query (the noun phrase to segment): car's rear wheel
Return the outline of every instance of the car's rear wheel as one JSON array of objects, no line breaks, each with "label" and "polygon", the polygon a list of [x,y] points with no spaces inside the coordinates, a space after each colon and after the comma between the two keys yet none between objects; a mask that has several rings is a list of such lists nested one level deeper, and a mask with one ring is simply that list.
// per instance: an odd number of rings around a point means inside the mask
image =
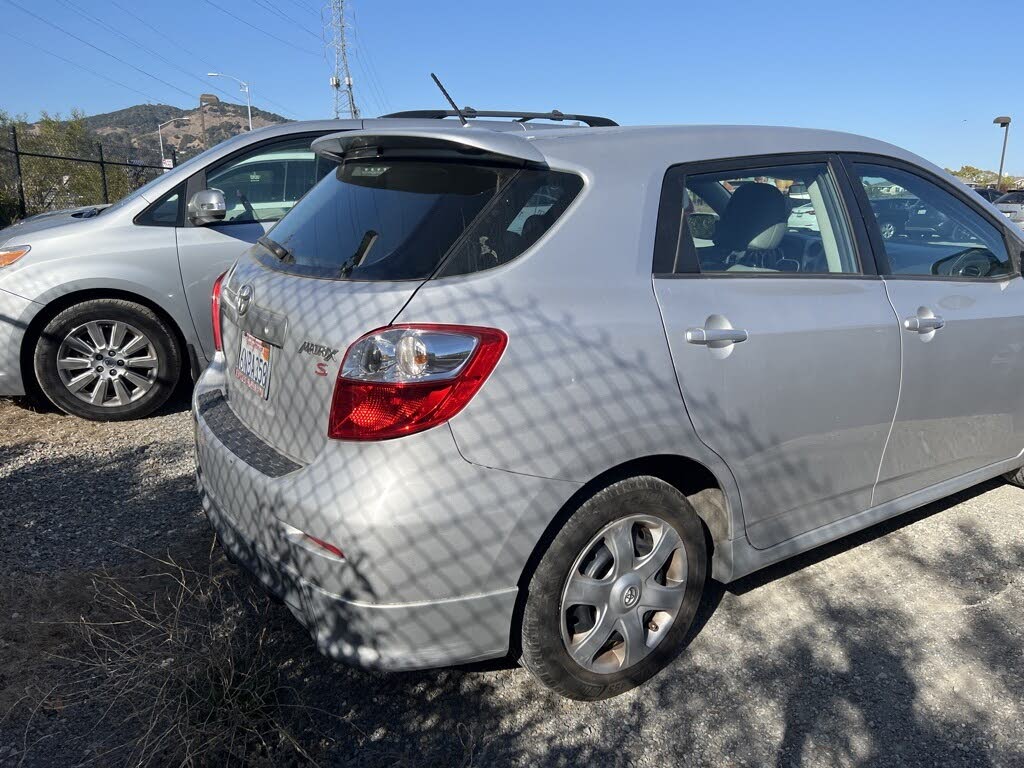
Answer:
[{"label": "car's rear wheel", "polygon": [[612,484],[582,504],[559,531],[540,560],[528,586],[522,622],[522,662],[546,687],[573,699],[596,700],[618,695],[648,680],[670,662],[679,651],[696,614],[704,588],[707,560],[702,524],[684,495],[672,486],[653,477],[636,477]]},{"label": "car's rear wheel", "polygon": [[97,421],[116,421],[143,418],[167,401],[178,381],[181,369],[181,353],[172,331],[162,319],[150,309],[133,302],[117,299],[94,299],[74,305],[56,315],[44,328],[37,341],[34,356],[34,368],[39,387],[53,404],[69,414]]},{"label": "car's rear wheel", "polygon": [[880,228],[883,239],[890,240],[898,234],[898,229],[895,223],[891,221],[886,221],[884,220],[880,222]]}]

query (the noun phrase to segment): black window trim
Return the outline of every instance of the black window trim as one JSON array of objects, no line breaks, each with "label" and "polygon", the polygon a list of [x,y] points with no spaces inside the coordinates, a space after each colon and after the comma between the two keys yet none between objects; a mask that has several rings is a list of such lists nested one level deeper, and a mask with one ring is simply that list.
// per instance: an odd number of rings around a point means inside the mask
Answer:
[{"label": "black window trim", "polygon": [[[815,280],[826,279],[851,280],[880,280],[864,221],[854,214],[860,212],[848,173],[837,152],[825,151],[810,151],[752,155],[682,163],[669,166],[664,175],[657,219],[652,272],[655,279],[738,279],[742,278]],[[673,183],[677,177],[725,171],[808,164],[825,163],[839,194],[840,213],[844,216],[860,272],[841,272],[802,273],[792,272],[701,272],[696,253],[688,239],[682,237],[684,218],[671,213],[682,209],[682,184]]]},{"label": "black window trim", "polygon": [[[949,181],[923,167],[897,158],[869,153],[841,152],[839,158],[850,181],[880,274],[885,280],[914,280],[952,282],[1002,282],[1021,276],[1021,261],[1022,247],[1002,221],[988,210],[977,194],[968,195]],[[976,277],[937,275],[893,274],[886,255],[885,249],[870,201],[854,167],[855,162],[888,167],[916,176],[946,192],[975,212],[994,227],[1001,235],[1011,261],[1011,273],[1004,275]]]},{"label": "black window trim", "polygon": [[[208,171],[214,170],[230,163],[244,155],[271,145],[291,142],[300,139],[308,138],[311,144],[314,139],[339,131],[324,131],[305,131],[279,135],[248,144],[198,170],[187,179],[186,204],[197,192],[207,189],[206,175]],[[255,221],[225,221],[217,222],[216,227],[258,223],[272,224],[281,219],[280,218]],[[185,214],[182,226],[186,227],[207,226],[193,224]]]}]

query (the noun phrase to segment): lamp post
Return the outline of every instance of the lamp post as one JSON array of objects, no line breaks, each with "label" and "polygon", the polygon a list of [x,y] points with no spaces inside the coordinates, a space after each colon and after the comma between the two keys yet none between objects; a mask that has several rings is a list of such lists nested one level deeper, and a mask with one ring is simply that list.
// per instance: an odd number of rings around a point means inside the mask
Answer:
[{"label": "lamp post", "polygon": [[1009,126],[1011,122],[1011,117],[1007,116],[999,116],[994,119],[993,123],[998,125],[1004,129],[1004,137],[1002,146],[1002,150],[997,179],[997,189],[1001,189],[1001,181],[1003,173]]},{"label": "lamp post", "polygon": [[167,169],[164,151],[164,145],[162,139],[162,128],[177,121],[182,121],[187,122],[191,119],[187,117],[175,117],[163,123],[158,124],[158,135],[160,148],[161,164]]},{"label": "lamp post", "polygon": [[249,84],[233,76],[222,73],[210,72],[207,76],[214,77],[226,77],[235,81],[240,84],[240,90],[245,91],[247,102],[248,117],[249,131],[252,131],[252,118],[251,107],[250,88]]}]

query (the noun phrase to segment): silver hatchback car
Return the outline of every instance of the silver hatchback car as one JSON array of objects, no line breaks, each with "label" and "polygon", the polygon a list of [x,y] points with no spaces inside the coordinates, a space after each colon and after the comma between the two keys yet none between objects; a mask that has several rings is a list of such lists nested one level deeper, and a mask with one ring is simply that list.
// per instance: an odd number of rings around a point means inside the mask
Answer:
[{"label": "silver hatchback car", "polygon": [[[318,138],[314,150],[339,164],[218,282],[213,305],[218,351],[194,393],[199,483],[205,509],[227,552],[284,600],[324,653],[355,664],[386,669],[420,668],[514,655],[546,686],[575,699],[614,696],[650,678],[680,652],[709,578],[728,581],[1000,474],[1019,482],[1024,450],[1024,284],[1019,271],[1023,237],[990,205],[932,164],[886,143],[837,132],[732,126],[601,128],[511,134],[441,126],[432,129],[373,129]],[[883,238],[874,211],[879,201],[910,197],[956,224],[940,234]]]}]

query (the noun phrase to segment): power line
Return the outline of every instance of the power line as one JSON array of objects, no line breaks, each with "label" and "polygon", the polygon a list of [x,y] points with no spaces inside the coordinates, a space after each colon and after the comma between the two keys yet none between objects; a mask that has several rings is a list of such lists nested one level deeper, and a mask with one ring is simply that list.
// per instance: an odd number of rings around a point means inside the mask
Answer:
[{"label": "power line", "polygon": [[92,15],[74,5],[67,0],[57,0],[62,4],[70,8],[94,24],[117,35],[132,45],[155,57],[174,69],[179,71],[204,85],[209,86],[230,98],[236,98],[233,94],[217,86],[210,83],[171,61],[159,53]]},{"label": "power line", "polygon": [[315,15],[321,16],[321,11],[319,7],[315,7],[310,5],[306,3],[301,0],[292,0],[292,3],[301,9],[306,10]]},{"label": "power line", "polygon": [[158,102],[162,101],[133,87],[118,81],[92,69],[84,65],[77,63],[39,45],[28,41],[12,33],[4,31],[3,34],[21,43],[31,50],[38,50],[66,63],[67,64],[113,84],[142,96],[148,102]]},{"label": "power line", "polygon": [[367,71],[369,83],[379,99],[382,109],[379,114],[393,111],[387,98],[370,54],[364,53],[367,49],[362,45],[359,31],[360,27],[354,2],[352,6],[353,34],[357,56],[361,64]]},{"label": "power line", "polygon": [[191,99],[197,99],[196,95],[188,92],[159,77],[152,74],[89,42],[54,23],[25,8],[13,0],[5,0],[10,4],[39,21],[63,33],[89,47],[148,77],[157,81],[187,96]]},{"label": "power line", "polygon": [[[170,41],[171,39],[164,30],[159,29],[148,22],[115,0],[109,0],[113,5],[120,10],[133,18],[138,22],[152,31],[162,38]],[[211,69],[216,70],[220,68],[218,65],[214,64],[200,55],[189,49],[175,39],[174,44],[179,47],[185,52],[207,65]]]},{"label": "power line", "polygon": [[[302,53],[317,56],[305,48],[298,47],[293,43],[283,39],[278,36],[219,6],[209,0],[203,0],[206,4],[222,13],[227,15],[239,22],[275,40],[285,46],[290,50],[296,50]],[[13,0],[7,0],[9,3]]]},{"label": "power line", "polygon": [[323,42],[322,34],[315,33],[302,23],[293,17],[284,13],[282,10],[269,3],[264,0],[254,0],[258,5],[284,21],[293,24],[298,28],[313,37],[319,43]]},{"label": "power line", "polygon": [[[171,42],[186,53],[205,64],[212,70],[220,70],[222,67],[190,49],[179,41],[169,37],[164,30],[159,29],[120,3],[116,0],[110,0],[111,4],[134,19],[140,24],[156,34],[161,38]],[[260,95],[261,101],[274,106],[285,114],[294,117],[298,117],[291,109],[268,97]],[[211,86],[223,93],[228,93],[216,86]]]}]

